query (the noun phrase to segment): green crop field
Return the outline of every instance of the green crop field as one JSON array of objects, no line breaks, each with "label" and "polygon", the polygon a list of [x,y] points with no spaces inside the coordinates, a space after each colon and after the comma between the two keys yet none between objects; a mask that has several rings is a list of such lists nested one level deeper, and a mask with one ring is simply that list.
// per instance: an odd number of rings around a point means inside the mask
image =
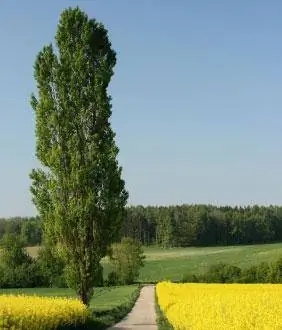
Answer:
[{"label": "green crop field", "polygon": [[[224,262],[243,267],[254,265],[262,261],[271,262],[282,256],[282,243],[275,244],[227,246],[227,247],[220,246],[216,247],[198,247],[164,249],[153,247],[144,247],[146,257],[145,266],[141,270],[139,278],[139,282],[154,282],[162,280],[180,280],[184,274],[198,274],[203,272],[211,265],[220,262]],[[106,258],[103,262],[105,277],[111,269]],[[36,256],[38,248],[28,248],[29,252],[34,256]]]}]

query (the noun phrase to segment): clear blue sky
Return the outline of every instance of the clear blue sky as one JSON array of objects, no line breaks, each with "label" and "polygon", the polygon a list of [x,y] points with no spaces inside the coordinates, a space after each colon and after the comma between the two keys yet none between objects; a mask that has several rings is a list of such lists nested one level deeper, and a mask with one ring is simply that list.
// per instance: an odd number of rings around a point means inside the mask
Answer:
[{"label": "clear blue sky", "polygon": [[129,0],[43,1],[26,0],[22,1],[2,0],[0,10],[0,39],[1,43],[0,66],[0,216],[32,215],[36,212],[31,202],[29,172],[37,163],[35,159],[34,118],[29,105],[29,96],[35,89],[33,74],[33,64],[37,53],[45,44],[53,41],[60,13],[66,7],[79,5],[91,17],[103,22],[109,31],[113,46],[117,50],[118,59],[114,78],[110,90],[113,100],[113,126],[117,133],[117,142],[120,148],[120,159],[127,188],[130,194],[130,204],[160,204],[203,203],[239,205],[256,204],[282,204],[282,1],[243,0],[231,1],[148,0],[136,1]]}]

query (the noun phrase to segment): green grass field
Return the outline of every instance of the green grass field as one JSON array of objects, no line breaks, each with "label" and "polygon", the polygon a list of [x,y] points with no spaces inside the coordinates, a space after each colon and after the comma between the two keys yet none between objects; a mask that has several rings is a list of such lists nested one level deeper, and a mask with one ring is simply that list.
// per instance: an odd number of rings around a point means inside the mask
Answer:
[{"label": "green grass field", "polygon": [[[96,288],[94,296],[90,304],[90,308],[93,314],[93,318],[92,322],[88,327],[92,329],[105,329],[121,319],[130,311],[139,295],[139,286],[135,285],[125,286],[105,288]],[[74,297],[76,296],[73,290],[68,289],[46,288],[36,288],[32,289],[0,289],[0,294],[16,294],[34,295],[45,296],[68,297]]]},{"label": "green grass field", "polygon": [[[278,259],[282,254],[282,243],[277,244],[254,245],[242,246],[216,247],[194,248],[183,248],[167,249],[163,250],[158,248],[145,248],[146,259],[145,266],[140,272],[139,281],[142,282],[151,282],[163,280],[181,280],[184,274],[199,274],[205,272],[210,265],[220,262],[224,262],[239,266],[243,268],[256,264],[262,261],[270,262]],[[105,267],[105,271],[107,272],[107,267]]]},{"label": "green grass field", "polygon": [[[140,275],[138,280],[141,282],[156,282],[162,280],[180,280],[184,274],[198,274],[203,272],[211,265],[220,262],[224,262],[239,266],[243,268],[264,261],[270,262],[275,260],[282,256],[282,243],[276,243],[278,244],[273,244],[238,246],[218,247],[180,248],[164,249],[152,247],[144,248],[146,259],[144,268],[141,269]],[[111,269],[106,258],[103,262],[105,277]],[[29,248],[29,250],[33,256],[36,256],[36,252],[38,248]]]}]

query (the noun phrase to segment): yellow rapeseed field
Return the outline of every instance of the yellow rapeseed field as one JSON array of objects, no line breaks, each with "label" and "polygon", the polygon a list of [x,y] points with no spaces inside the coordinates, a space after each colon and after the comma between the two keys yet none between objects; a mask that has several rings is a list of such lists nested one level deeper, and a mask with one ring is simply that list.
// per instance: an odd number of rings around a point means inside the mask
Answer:
[{"label": "yellow rapeseed field", "polygon": [[261,330],[282,330],[282,285],[276,284],[198,284],[194,283],[182,284],[176,284],[168,282],[162,282],[157,284],[156,291],[160,307],[175,330],[248,330],[252,329]]},{"label": "yellow rapeseed field", "polygon": [[87,309],[80,301],[76,299],[40,297],[36,296],[24,296],[2,295],[0,297],[0,329],[18,329],[25,330],[56,329],[58,326],[69,325],[83,324],[87,321],[88,315]]}]

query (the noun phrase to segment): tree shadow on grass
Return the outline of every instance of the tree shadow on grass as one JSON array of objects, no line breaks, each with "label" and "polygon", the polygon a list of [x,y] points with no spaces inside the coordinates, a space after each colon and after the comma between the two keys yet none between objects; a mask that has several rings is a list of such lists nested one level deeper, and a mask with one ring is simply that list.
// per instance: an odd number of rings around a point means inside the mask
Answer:
[{"label": "tree shadow on grass", "polygon": [[109,325],[99,320],[91,319],[86,324],[80,325],[71,325],[61,326],[56,329],[60,330],[97,330],[101,330],[106,329]]},{"label": "tree shadow on grass", "polygon": [[82,325],[71,325],[73,326],[68,325],[59,327],[58,330],[95,330],[102,330],[106,329],[114,324],[118,322],[124,317],[126,316],[129,311],[129,305],[125,304],[110,310],[92,311],[90,320],[86,324]]}]

